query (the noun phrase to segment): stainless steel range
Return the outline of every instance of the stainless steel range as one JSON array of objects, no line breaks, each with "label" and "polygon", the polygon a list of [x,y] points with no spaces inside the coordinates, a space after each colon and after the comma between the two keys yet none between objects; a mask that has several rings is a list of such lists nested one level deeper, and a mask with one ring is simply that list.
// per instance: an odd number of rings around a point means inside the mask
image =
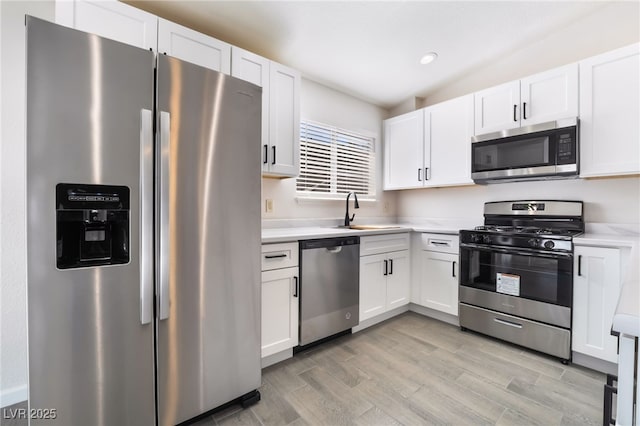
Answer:
[{"label": "stainless steel range", "polygon": [[473,230],[460,231],[460,259],[459,318],[461,328],[472,330],[558,357],[566,364],[571,358],[571,321],[573,282],[573,237],[584,232],[583,203],[579,201],[510,201],[485,203],[484,214],[485,224]]}]

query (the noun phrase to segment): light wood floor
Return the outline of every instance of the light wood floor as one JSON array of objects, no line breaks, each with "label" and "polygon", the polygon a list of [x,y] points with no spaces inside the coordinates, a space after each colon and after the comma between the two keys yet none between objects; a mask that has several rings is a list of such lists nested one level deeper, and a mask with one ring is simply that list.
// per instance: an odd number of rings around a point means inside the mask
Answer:
[{"label": "light wood floor", "polygon": [[497,424],[502,425],[602,425],[603,386],[606,380],[603,374],[572,365],[564,366],[558,360],[470,332],[462,332],[456,327],[413,313],[407,313],[355,334],[342,337],[263,370],[262,401],[246,410],[234,407],[201,421],[198,425],[390,425],[448,424],[453,425]]},{"label": "light wood floor", "polygon": [[462,332],[456,327],[413,313],[406,313],[353,335],[344,336],[297,355],[293,358],[263,370],[262,401],[247,409],[234,406],[198,422],[197,426],[212,425],[400,425],[448,424],[453,425],[601,425],[604,375],[578,366],[564,366],[558,360],[470,332]]}]

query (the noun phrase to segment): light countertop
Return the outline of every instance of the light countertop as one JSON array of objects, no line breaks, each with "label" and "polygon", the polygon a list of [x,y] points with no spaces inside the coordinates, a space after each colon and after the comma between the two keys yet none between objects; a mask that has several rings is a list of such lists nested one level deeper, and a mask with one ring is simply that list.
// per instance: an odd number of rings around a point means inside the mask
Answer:
[{"label": "light countertop", "polygon": [[448,226],[427,225],[421,224],[416,225],[403,223],[404,224],[387,224],[392,228],[380,229],[382,228],[362,230],[341,228],[333,226],[301,227],[271,228],[262,228],[262,243],[270,243],[287,242],[308,239],[328,238],[354,235],[359,236],[389,234],[408,232],[422,232],[446,234],[458,234],[459,230],[465,228],[455,228],[450,225]]},{"label": "light countertop", "polygon": [[633,247],[640,244],[640,236],[634,235],[611,234],[589,233],[585,233],[572,239],[575,245],[609,247]]}]

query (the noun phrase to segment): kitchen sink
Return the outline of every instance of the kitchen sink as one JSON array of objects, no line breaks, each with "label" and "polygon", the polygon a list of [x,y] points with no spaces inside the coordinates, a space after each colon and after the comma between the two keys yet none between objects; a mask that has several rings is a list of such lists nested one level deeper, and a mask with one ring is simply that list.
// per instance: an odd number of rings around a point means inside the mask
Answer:
[{"label": "kitchen sink", "polygon": [[352,225],[348,226],[340,225],[333,227],[336,228],[343,229],[366,230],[379,230],[399,228],[401,227],[397,225],[366,225],[362,224],[364,225]]}]

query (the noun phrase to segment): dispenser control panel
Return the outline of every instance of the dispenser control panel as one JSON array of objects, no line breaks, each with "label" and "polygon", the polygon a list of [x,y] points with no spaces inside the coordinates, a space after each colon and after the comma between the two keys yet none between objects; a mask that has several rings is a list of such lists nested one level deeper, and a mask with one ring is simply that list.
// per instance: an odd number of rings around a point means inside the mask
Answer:
[{"label": "dispenser control panel", "polygon": [[56,264],[59,269],[65,269],[120,264],[128,263],[130,256],[130,189],[125,186],[78,184],[59,183],[56,187]]}]

